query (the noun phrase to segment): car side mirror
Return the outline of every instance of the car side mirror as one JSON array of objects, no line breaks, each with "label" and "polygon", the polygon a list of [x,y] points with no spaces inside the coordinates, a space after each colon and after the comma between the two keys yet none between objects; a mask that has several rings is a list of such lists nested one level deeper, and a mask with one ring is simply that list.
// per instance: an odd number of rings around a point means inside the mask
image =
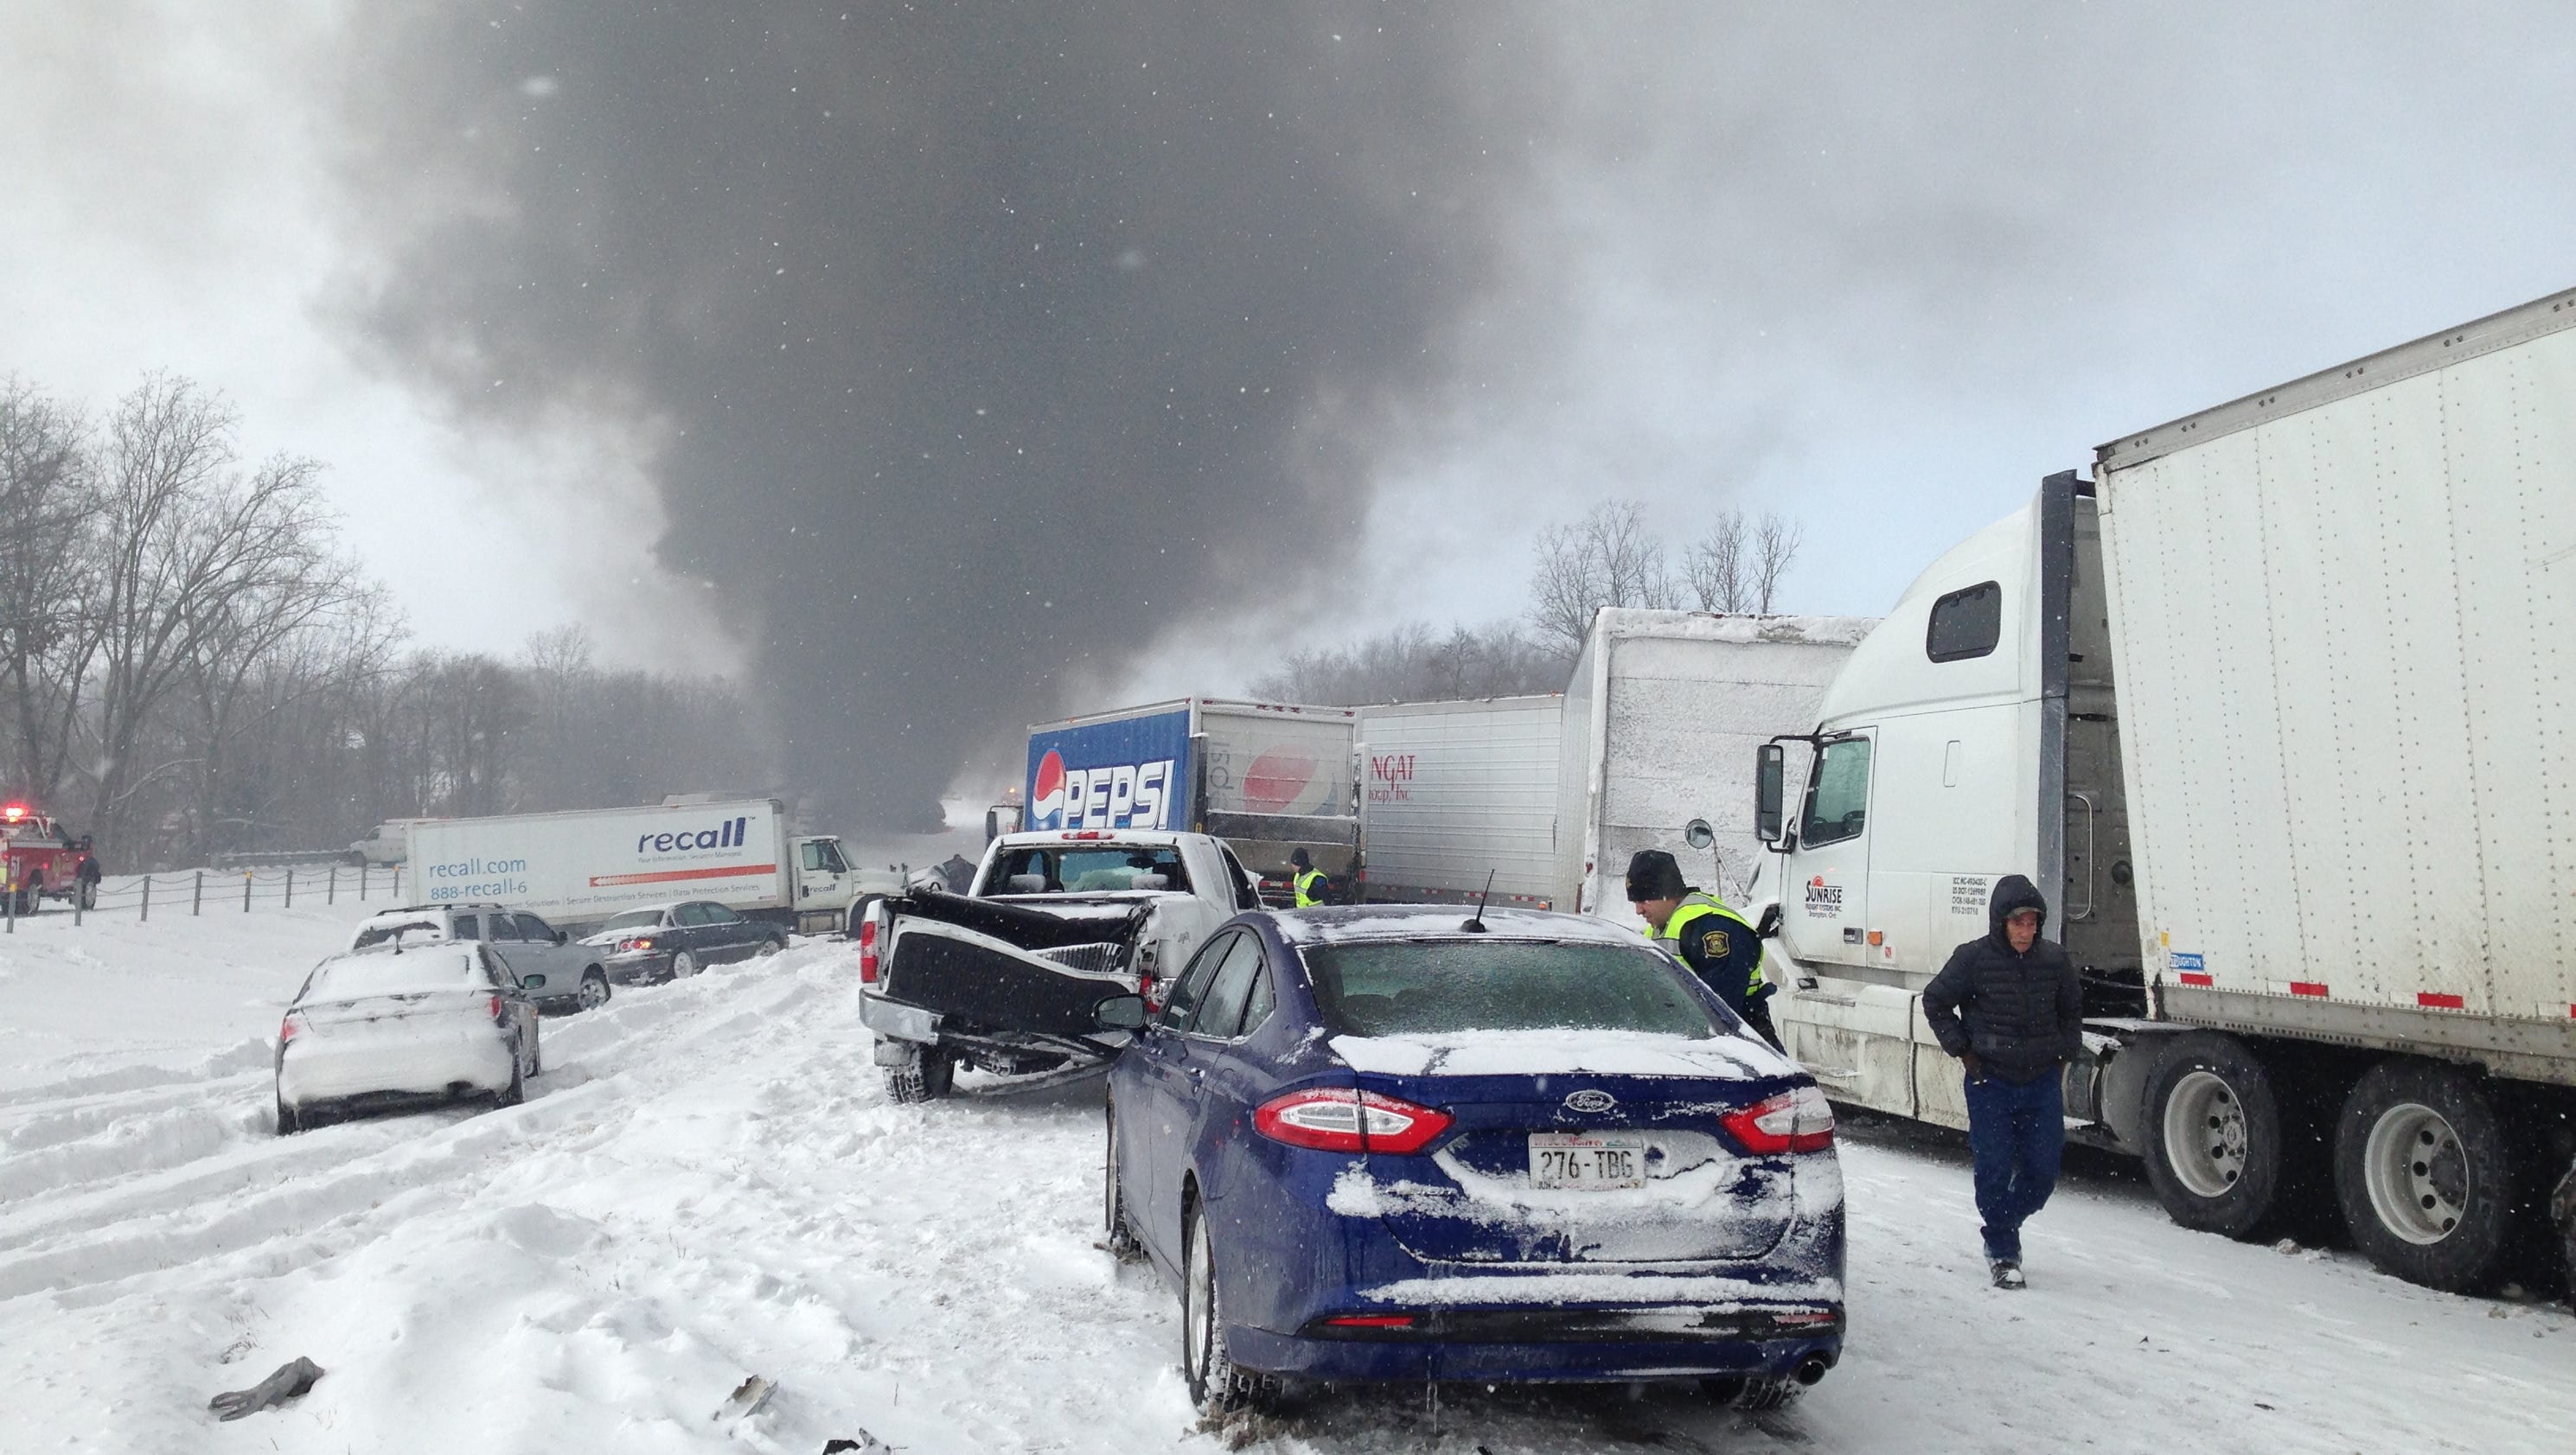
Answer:
[{"label": "car side mirror", "polygon": [[528,974],[520,977],[519,983],[522,988],[531,990],[542,989],[546,983],[545,977],[541,974]]},{"label": "car side mirror", "polygon": [[553,942],[559,946],[569,944],[569,935],[567,930],[556,930],[553,935]]},{"label": "car side mirror", "polygon": [[1766,743],[1759,750],[1757,773],[1756,831],[1758,838],[1767,845],[1778,847],[1782,844],[1785,791],[1785,753],[1780,743]]},{"label": "car side mirror", "polygon": [[1147,1008],[1143,997],[1134,993],[1108,997],[1095,1004],[1095,1025],[1101,1030],[1141,1030],[1147,1022]]}]

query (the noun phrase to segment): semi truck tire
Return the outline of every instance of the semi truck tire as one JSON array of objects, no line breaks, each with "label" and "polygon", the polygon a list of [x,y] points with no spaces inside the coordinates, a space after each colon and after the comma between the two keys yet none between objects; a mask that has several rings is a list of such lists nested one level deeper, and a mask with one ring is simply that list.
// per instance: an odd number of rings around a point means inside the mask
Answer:
[{"label": "semi truck tire", "polygon": [[2265,1067],[2239,1039],[2215,1032],[2193,1032],[2177,1038],[2161,1053],[2148,1079],[2143,1123],[2147,1170],[2157,1198],[2174,1223],[2240,1239],[2253,1237],[2273,1214],[2282,1187],[2285,1156],[2282,1112]]},{"label": "semi truck tire", "polygon": [[2511,1146],[2500,1118],[2472,1075],[2460,1068],[2400,1057],[2380,1062],[2362,1077],[2345,1103],[2335,1139],[2334,1171],[2338,1195],[2349,1232],[2377,1267],[2413,1283],[2454,1292],[2477,1292],[2496,1280],[2509,1249],[2514,1189]]},{"label": "semi truck tire", "polygon": [[2550,1219],[2559,1239],[2567,1286],[2566,1292],[2571,1309],[2576,1309],[2576,1162],[2572,1162],[2558,1183],[2550,1201]]}]

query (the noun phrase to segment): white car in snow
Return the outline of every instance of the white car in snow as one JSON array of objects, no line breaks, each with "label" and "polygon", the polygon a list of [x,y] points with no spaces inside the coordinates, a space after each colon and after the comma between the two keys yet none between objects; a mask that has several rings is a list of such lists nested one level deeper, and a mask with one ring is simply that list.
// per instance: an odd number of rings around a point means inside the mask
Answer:
[{"label": "white car in snow", "polygon": [[546,985],[542,974],[516,975],[508,963],[482,944],[446,942],[403,948],[399,942],[328,957],[311,972],[282,1019],[276,1058],[277,1131],[285,1136],[341,1114],[449,1101],[487,1094],[501,1107],[519,1103],[527,1079],[541,1073],[536,993]]}]

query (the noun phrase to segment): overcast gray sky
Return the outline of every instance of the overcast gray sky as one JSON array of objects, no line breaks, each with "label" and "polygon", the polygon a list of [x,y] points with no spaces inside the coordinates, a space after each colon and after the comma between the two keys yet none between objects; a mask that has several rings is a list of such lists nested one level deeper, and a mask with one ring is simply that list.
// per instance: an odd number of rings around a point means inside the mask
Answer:
[{"label": "overcast gray sky", "polygon": [[[94,403],[163,366],[229,391],[255,444],[322,456],[350,536],[431,643],[509,651],[531,630],[577,619],[622,659],[808,676],[839,660],[857,687],[790,705],[859,724],[817,766],[901,733],[941,740],[902,771],[934,775],[972,712],[1011,718],[1142,690],[1232,690],[1273,663],[1290,612],[1308,643],[1391,623],[1517,614],[1535,530],[1612,494],[1669,510],[1678,536],[1726,503],[1781,509],[1808,527],[1789,607],[1876,614],[1934,554],[2108,437],[2576,283],[2576,8],[2563,4],[1417,5],[725,8],[12,3],[0,34],[0,365]],[[1016,624],[960,605],[1012,587]]]}]

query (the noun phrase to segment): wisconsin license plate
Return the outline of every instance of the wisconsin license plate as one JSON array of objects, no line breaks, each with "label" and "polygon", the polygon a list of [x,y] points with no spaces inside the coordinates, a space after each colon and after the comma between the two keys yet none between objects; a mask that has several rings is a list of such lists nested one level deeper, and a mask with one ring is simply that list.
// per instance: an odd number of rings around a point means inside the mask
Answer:
[{"label": "wisconsin license plate", "polygon": [[1536,1189],[1609,1190],[1643,1187],[1645,1138],[1639,1135],[1605,1134],[1533,1133],[1528,1136],[1532,1187]]}]

